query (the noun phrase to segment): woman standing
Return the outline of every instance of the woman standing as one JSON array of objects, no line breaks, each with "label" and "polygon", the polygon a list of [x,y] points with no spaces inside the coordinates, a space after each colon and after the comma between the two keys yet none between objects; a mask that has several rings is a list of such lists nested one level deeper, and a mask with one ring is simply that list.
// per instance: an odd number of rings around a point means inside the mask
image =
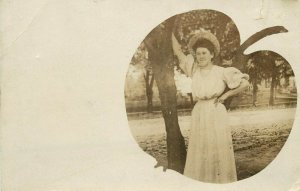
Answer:
[{"label": "woman standing", "polygon": [[[186,162],[184,171],[184,175],[200,181],[214,183],[227,183],[237,181],[236,169],[232,141],[231,131],[228,122],[227,112],[223,103],[227,98],[241,92],[249,86],[248,80],[249,76],[240,72],[238,69],[232,67],[224,68],[213,64],[213,59],[220,53],[220,46],[218,40],[212,33],[206,32],[199,32],[190,39],[188,46],[192,54],[184,55],[179,44],[174,35],[172,37],[174,53],[178,58],[182,69],[188,76],[192,78],[192,93],[197,102],[194,107],[192,113],[192,122],[189,139],[189,143]],[[231,89],[223,94],[227,85]]]}]

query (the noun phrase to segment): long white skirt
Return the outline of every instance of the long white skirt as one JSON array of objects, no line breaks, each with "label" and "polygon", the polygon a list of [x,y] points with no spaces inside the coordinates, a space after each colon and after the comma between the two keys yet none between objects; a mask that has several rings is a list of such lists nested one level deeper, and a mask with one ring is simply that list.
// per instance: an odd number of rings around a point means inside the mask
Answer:
[{"label": "long white skirt", "polygon": [[219,102],[216,106],[213,99],[209,100],[199,100],[196,104],[192,112],[192,124],[190,132],[188,149],[186,162],[184,171],[184,175],[200,181],[214,183],[229,183],[237,180],[236,169],[232,141],[231,129],[229,128],[227,112],[224,105]]}]

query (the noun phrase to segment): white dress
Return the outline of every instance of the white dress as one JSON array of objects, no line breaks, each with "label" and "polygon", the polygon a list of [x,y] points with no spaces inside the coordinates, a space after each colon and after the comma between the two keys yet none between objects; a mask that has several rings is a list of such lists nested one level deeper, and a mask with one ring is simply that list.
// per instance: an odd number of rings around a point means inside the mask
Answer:
[{"label": "white dress", "polygon": [[192,92],[197,101],[192,112],[192,123],[189,138],[189,142],[186,162],[184,171],[184,175],[200,181],[214,183],[227,183],[237,181],[236,169],[232,141],[231,129],[230,128],[228,122],[227,112],[224,105],[220,103],[216,104],[214,103],[215,99],[223,93],[227,85],[230,89],[238,87],[243,77],[244,78],[249,79],[248,74],[243,74],[237,69],[232,67],[226,68],[214,65],[211,69],[204,74],[200,73],[200,69],[196,69],[192,77]]}]

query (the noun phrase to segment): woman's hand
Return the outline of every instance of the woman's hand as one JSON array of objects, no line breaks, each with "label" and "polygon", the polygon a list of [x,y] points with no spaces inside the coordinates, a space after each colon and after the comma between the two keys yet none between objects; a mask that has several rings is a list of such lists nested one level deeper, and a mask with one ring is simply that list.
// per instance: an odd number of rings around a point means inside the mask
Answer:
[{"label": "woman's hand", "polygon": [[222,103],[223,104],[225,100],[229,97],[227,93],[224,93],[224,94],[217,98],[214,103],[215,103],[216,106],[218,103]]},{"label": "woman's hand", "polygon": [[228,98],[237,94],[243,91],[248,88],[249,84],[248,80],[242,79],[240,84],[237,88],[233,89],[230,90],[225,93],[216,99],[214,103],[217,105],[217,103],[224,103],[224,101]]}]

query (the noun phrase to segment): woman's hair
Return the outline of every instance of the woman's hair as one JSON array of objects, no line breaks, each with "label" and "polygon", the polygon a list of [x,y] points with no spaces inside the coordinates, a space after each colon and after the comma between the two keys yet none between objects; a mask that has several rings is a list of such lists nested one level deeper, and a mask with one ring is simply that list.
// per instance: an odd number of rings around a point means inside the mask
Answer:
[{"label": "woman's hair", "polygon": [[209,40],[203,39],[201,39],[197,41],[192,47],[193,51],[196,52],[197,48],[201,47],[203,48],[207,48],[210,52],[211,53],[213,54],[214,52],[214,46]]}]

